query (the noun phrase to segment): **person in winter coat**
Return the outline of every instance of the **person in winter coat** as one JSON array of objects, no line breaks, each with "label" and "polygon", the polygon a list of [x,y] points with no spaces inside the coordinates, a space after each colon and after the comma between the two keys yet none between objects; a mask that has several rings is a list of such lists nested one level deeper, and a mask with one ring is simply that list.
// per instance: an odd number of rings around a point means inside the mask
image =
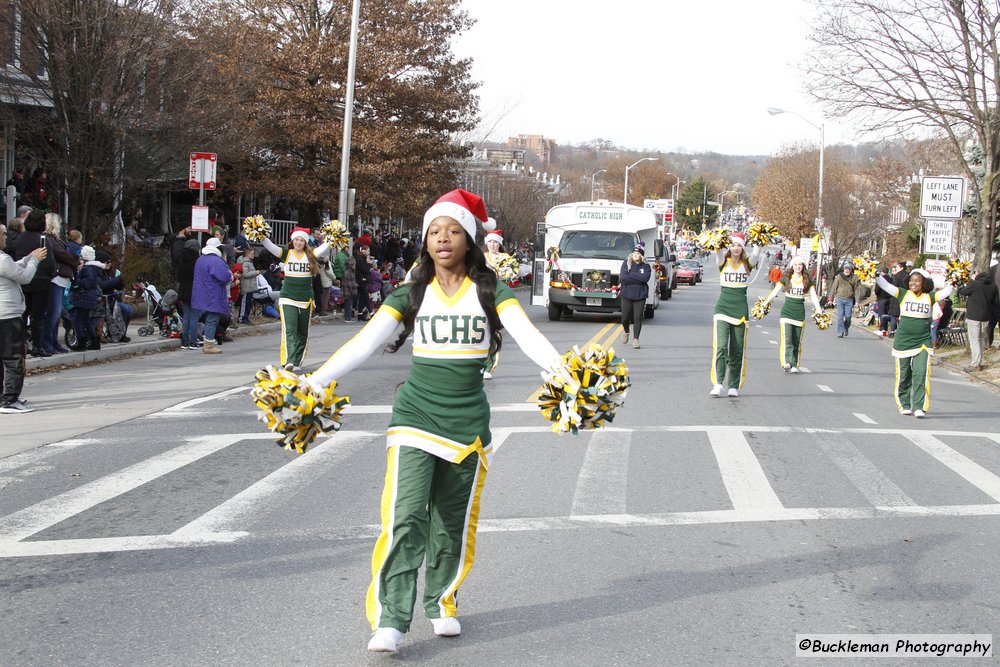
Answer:
[{"label": "person in winter coat", "polygon": [[6,227],[0,223],[0,378],[2,385],[0,396],[0,413],[11,414],[30,412],[34,410],[19,398],[23,387],[25,363],[25,328],[22,316],[25,306],[24,296],[21,287],[31,281],[40,262],[45,260],[47,253],[46,248],[35,248],[24,258],[16,262],[4,251],[6,247]]},{"label": "person in winter coat", "polygon": [[249,313],[253,298],[253,294],[257,289],[257,276],[261,274],[254,263],[255,251],[251,245],[245,245],[242,256],[238,263],[241,268],[239,295],[239,323],[249,324]]},{"label": "person in winter coat", "polygon": [[192,293],[195,265],[200,256],[200,245],[198,239],[190,238],[184,243],[178,263],[178,297],[181,302],[182,310],[182,341],[181,350],[196,350],[200,347],[198,343],[198,318],[194,316],[194,310],[192,306]]},{"label": "person in winter coat", "polygon": [[641,332],[645,302],[648,297],[648,283],[652,270],[649,264],[644,261],[644,245],[640,244],[635,246],[631,254],[622,264],[619,275],[620,280],[621,318],[623,330],[623,343],[627,343],[630,335],[630,324],[633,328],[632,348],[640,349],[639,337]]},{"label": "person in winter coat", "polygon": [[982,370],[983,360],[983,350],[988,344],[987,329],[993,308],[998,304],[998,287],[992,282],[989,272],[980,272],[972,281],[958,289],[958,294],[967,297],[966,323],[970,350],[970,364],[964,370],[971,372]]},{"label": "person in winter coat", "polygon": [[196,322],[205,313],[205,323],[203,353],[208,354],[219,354],[223,350],[216,344],[216,331],[221,317],[228,314],[230,307],[228,288],[233,276],[221,254],[221,241],[216,237],[210,238],[195,264],[191,296],[193,317]]},{"label": "person in winter coat", "polygon": [[186,244],[191,238],[191,231],[190,227],[185,227],[179,231],[175,237],[171,241],[170,252],[171,268],[172,274],[175,279],[179,279],[182,256]]},{"label": "person in winter coat", "polygon": [[78,272],[70,293],[70,303],[72,307],[73,324],[77,337],[77,343],[73,350],[101,350],[101,344],[96,325],[97,320],[92,318],[93,311],[101,305],[102,293],[105,283],[105,264],[96,261],[96,252],[92,246],[84,246],[81,250],[81,259],[85,262]]},{"label": "person in winter coat", "polygon": [[[52,253],[48,253],[46,259],[40,262],[31,281],[22,287],[26,306],[24,313],[26,327],[30,325],[31,341],[31,348],[28,353],[32,356],[43,357],[51,356],[43,347],[45,316],[52,278],[56,275],[56,261]],[[44,234],[45,228],[45,212],[41,210],[31,210],[25,221],[25,230],[19,234],[14,244],[13,259],[19,260],[29,255],[35,249],[41,247],[49,248]]]},{"label": "person in winter coat", "polygon": [[61,216],[56,213],[46,213],[46,243],[56,262],[56,273],[51,280],[46,308],[42,341],[42,349],[50,354],[69,352],[58,343],[59,323],[61,319],[65,290],[69,287],[79,265],[79,259],[69,251],[61,237],[63,224]]},{"label": "person in winter coat", "polygon": [[[368,283],[370,276],[370,265],[368,259],[370,255],[369,245],[363,242],[362,239],[367,239],[367,234],[359,239],[358,243],[354,246],[355,272],[357,286],[356,307],[358,319],[365,320],[369,319],[368,302]],[[370,243],[370,238],[368,238],[368,243]]]},{"label": "person in winter coat", "polygon": [[355,313],[355,306],[358,293],[358,286],[356,276],[356,257],[352,254],[348,254],[345,261],[344,272],[341,282],[342,294],[344,298],[344,322],[356,322]]}]

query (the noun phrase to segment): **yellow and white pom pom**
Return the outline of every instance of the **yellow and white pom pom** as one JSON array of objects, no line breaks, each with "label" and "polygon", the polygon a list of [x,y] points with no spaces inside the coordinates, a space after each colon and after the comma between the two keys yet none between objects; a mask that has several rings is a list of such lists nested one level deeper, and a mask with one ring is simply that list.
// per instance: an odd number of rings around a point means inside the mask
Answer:
[{"label": "yellow and white pom pom", "polygon": [[854,257],[852,261],[855,268],[855,272],[859,280],[864,283],[872,283],[878,275],[879,261],[873,257],[869,251],[865,251],[860,257]]},{"label": "yellow and white pom pom", "polygon": [[601,346],[594,344],[582,353],[576,346],[564,355],[560,366],[549,373],[542,374],[545,380],[538,404],[546,420],[553,423],[551,430],[555,432],[570,432],[577,434],[579,430],[596,429],[613,420],[616,411],[624,402],[630,383],[628,368],[623,360],[615,355],[613,348],[606,351]]},{"label": "yellow and white pom pom", "polygon": [[349,232],[346,226],[338,220],[332,220],[321,226],[320,232],[325,241],[335,250],[345,250],[349,247],[350,237]]},{"label": "yellow and white pom pom", "polygon": [[730,245],[730,237],[732,230],[727,226],[719,228],[711,228],[699,234],[696,240],[697,244],[709,252],[715,252]]},{"label": "yellow and white pom pom", "polygon": [[496,269],[498,277],[501,281],[509,283],[518,280],[520,266],[515,257],[505,253],[500,256]]},{"label": "yellow and white pom pom", "polygon": [[818,329],[823,330],[828,329],[832,324],[832,317],[827,312],[817,310],[813,312],[812,318]]},{"label": "yellow and white pom pom", "polygon": [[755,222],[749,226],[746,236],[748,245],[765,247],[777,243],[779,238],[780,234],[776,226],[772,224],[764,222]]},{"label": "yellow and white pom pom", "polygon": [[262,215],[252,215],[244,219],[242,226],[243,234],[249,242],[258,243],[270,237],[272,231],[270,225],[267,223]]},{"label": "yellow and white pom pom", "polygon": [[331,433],[340,429],[342,409],[350,402],[348,397],[335,394],[336,382],[320,391],[309,384],[305,378],[278,367],[268,366],[256,373],[256,382],[251,391],[251,396],[262,413],[257,417],[266,424],[268,429],[280,435],[279,446],[303,454],[321,433]]},{"label": "yellow and white pom pom", "polygon": [[948,262],[946,270],[946,279],[948,283],[955,287],[959,287],[968,283],[971,279],[971,264],[969,261],[953,260]]},{"label": "yellow and white pom pom", "polygon": [[765,303],[765,297],[758,297],[758,298],[751,309],[751,317],[756,320],[762,320],[770,311],[772,303],[769,301]]}]

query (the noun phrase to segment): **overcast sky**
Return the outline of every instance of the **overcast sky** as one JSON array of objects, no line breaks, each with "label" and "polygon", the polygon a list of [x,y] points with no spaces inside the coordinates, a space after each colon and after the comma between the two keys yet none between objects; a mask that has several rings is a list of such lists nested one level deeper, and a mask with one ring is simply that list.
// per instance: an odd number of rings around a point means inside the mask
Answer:
[{"label": "overcast sky", "polygon": [[[772,106],[797,111],[818,126],[823,120],[822,110],[806,95],[797,67],[805,53],[812,7],[804,0],[494,0],[463,0],[463,7],[478,23],[454,44],[457,55],[474,58],[473,78],[480,82],[481,113],[486,127],[495,126],[488,140],[503,141],[511,134],[542,134],[565,146],[601,137],[625,148],[716,152],[728,154],[772,154],[786,144],[818,142],[820,132],[793,115],[770,116],[765,110]],[[826,121],[826,143],[853,142],[857,139],[832,121]]]}]

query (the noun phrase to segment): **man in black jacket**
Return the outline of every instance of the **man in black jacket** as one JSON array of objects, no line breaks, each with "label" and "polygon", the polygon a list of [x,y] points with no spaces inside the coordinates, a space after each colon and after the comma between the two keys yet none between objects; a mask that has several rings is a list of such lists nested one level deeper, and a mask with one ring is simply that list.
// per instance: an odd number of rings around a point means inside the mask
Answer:
[{"label": "man in black jacket", "polygon": [[969,372],[982,370],[982,356],[983,348],[987,343],[987,329],[992,312],[997,303],[998,297],[997,287],[992,281],[989,273],[981,272],[968,284],[958,289],[958,294],[967,297],[966,323],[971,356],[969,365],[964,369]]}]

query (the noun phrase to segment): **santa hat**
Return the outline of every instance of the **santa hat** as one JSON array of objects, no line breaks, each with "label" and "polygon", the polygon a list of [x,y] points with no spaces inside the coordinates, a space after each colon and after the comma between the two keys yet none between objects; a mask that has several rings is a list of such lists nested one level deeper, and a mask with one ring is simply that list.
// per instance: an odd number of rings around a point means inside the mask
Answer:
[{"label": "santa hat", "polygon": [[921,268],[917,268],[912,271],[910,275],[918,274],[922,276],[927,279],[932,279],[931,274],[926,270]]},{"label": "santa hat", "polygon": [[746,242],[745,236],[742,232],[738,232],[730,235],[730,244],[737,244],[741,246],[745,246]]},{"label": "santa hat", "polygon": [[310,230],[306,228],[299,227],[295,227],[291,232],[290,239],[301,238],[304,240],[308,241],[310,237]]},{"label": "santa hat", "polygon": [[470,237],[475,238],[476,232],[476,221],[478,220],[485,224],[489,220],[483,199],[477,195],[462,189],[456,189],[442,196],[428,209],[424,216],[422,231],[422,238],[426,238],[428,228],[433,221],[440,217],[448,217],[458,221]]},{"label": "santa hat", "polygon": [[800,255],[794,255],[790,261],[789,266],[793,266],[797,264],[801,264],[801,265],[805,266],[805,262],[804,258]]},{"label": "santa hat", "polygon": [[488,233],[485,237],[484,242],[495,241],[503,245],[503,234],[502,230],[498,229],[494,229]]}]

